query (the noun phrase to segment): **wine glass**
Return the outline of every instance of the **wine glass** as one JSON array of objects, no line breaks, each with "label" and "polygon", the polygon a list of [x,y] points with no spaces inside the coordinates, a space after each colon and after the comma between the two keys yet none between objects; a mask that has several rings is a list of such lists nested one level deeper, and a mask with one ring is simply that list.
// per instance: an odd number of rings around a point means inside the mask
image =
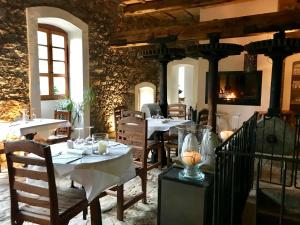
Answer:
[{"label": "wine glass", "polygon": [[76,144],[81,144],[83,141],[82,134],[83,128],[78,127],[74,129],[77,130],[78,134],[78,136],[76,140],[75,139]]},{"label": "wine glass", "polygon": [[88,136],[85,140],[87,141],[85,142],[91,142],[92,141],[92,137],[91,132],[92,134],[91,130],[95,127],[93,126],[89,126],[87,127],[88,129]]}]

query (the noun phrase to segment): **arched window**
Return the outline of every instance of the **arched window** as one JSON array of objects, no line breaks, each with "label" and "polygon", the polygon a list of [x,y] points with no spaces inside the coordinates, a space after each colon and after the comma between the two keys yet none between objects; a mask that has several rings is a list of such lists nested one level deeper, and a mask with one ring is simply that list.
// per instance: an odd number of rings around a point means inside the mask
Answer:
[{"label": "arched window", "polygon": [[42,24],[38,24],[38,54],[39,64],[40,86],[40,92],[42,100],[51,100],[63,98],[69,95],[69,79],[68,70],[69,66],[68,59],[68,34],[63,30],[57,27],[50,25]]},{"label": "arched window", "polygon": [[144,82],[135,86],[135,108],[140,111],[143,104],[152,103],[156,102],[155,101],[156,86],[153,84],[148,82]]}]

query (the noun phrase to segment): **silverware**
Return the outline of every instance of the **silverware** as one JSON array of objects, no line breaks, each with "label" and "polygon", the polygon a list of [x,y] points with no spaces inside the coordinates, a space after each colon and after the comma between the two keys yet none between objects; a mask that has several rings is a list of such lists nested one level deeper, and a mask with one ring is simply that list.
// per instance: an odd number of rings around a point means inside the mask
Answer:
[{"label": "silverware", "polygon": [[52,155],[52,157],[56,157],[62,155],[62,152],[60,152],[54,155]]}]

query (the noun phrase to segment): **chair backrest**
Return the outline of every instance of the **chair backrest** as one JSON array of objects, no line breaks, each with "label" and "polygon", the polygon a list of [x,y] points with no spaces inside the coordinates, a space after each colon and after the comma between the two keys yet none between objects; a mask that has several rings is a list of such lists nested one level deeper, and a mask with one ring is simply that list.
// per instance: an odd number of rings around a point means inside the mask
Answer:
[{"label": "chair backrest", "polygon": [[175,118],[179,118],[186,119],[186,105],[184,104],[171,104],[169,105],[168,106],[168,113],[169,117]]},{"label": "chair backrest", "polygon": [[121,118],[121,115],[122,111],[127,110],[127,107],[125,106],[119,106],[115,108],[114,109],[114,118],[115,126],[116,138],[117,136],[117,132],[118,122]]},{"label": "chair backrest", "polygon": [[198,112],[197,124],[202,125],[207,125],[208,123],[208,113],[209,113],[208,109],[203,109]]},{"label": "chair backrest", "polygon": [[126,117],[133,117],[145,119],[145,113],[140,111],[132,111],[126,110],[125,112],[125,110],[121,112],[121,118]]},{"label": "chair backrest", "polygon": [[[8,170],[11,198],[11,215],[12,221],[19,221],[14,224],[21,224],[20,221],[28,221],[40,224],[59,224],[58,217],[59,214],[58,209],[57,193],[55,179],[50,147],[27,140],[21,140],[23,141],[9,142],[5,142],[5,154],[6,152]],[[46,215],[45,218],[37,217],[35,213],[37,209],[49,212],[50,220]],[[45,188],[40,186],[34,185],[34,182],[26,183],[26,178],[31,179],[34,181],[44,181],[48,188]],[[18,155],[21,151],[25,153],[25,156]],[[38,166],[40,170],[34,169],[34,166]],[[20,203],[24,203],[27,205],[21,207]]]},{"label": "chair backrest", "polygon": [[146,153],[147,143],[147,120],[144,118],[143,118],[131,116],[127,117],[123,117],[119,120],[117,132],[117,141],[124,144],[129,145],[131,145],[133,150],[133,155],[135,159],[139,159],[142,163],[143,167],[147,167],[147,157]]},{"label": "chair backrest", "polygon": [[[71,113],[72,113],[71,111],[63,110],[55,110],[54,113],[54,117],[55,119],[68,120],[70,123],[71,121]],[[71,127],[62,127],[64,128],[60,128],[56,129],[55,134],[56,135],[58,134],[68,136],[70,139],[71,133]]]}]

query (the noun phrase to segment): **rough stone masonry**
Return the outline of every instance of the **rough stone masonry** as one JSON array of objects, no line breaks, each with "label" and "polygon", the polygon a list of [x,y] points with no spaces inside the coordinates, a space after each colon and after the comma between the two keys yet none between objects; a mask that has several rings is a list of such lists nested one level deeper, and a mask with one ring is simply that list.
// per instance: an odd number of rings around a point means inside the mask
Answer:
[{"label": "rough stone masonry", "polygon": [[137,58],[137,49],[110,49],[110,39],[112,32],[118,30],[122,21],[122,16],[118,0],[91,0],[87,1],[77,0],[0,0],[0,100],[4,106],[8,100],[16,101],[28,105],[29,103],[28,51],[27,44],[27,30],[25,9],[28,7],[39,6],[45,6],[56,7],[67,11],[76,16],[89,25],[89,55],[90,85],[96,94],[96,102],[91,108],[91,123],[95,126],[96,130],[107,130],[111,125],[108,121],[109,117],[113,115],[113,108],[125,104],[132,108],[134,105],[134,96],[133,91],[136,84],[147,81],[158,85],[158,77],[159,65],[153,61],[145,61]]}]

